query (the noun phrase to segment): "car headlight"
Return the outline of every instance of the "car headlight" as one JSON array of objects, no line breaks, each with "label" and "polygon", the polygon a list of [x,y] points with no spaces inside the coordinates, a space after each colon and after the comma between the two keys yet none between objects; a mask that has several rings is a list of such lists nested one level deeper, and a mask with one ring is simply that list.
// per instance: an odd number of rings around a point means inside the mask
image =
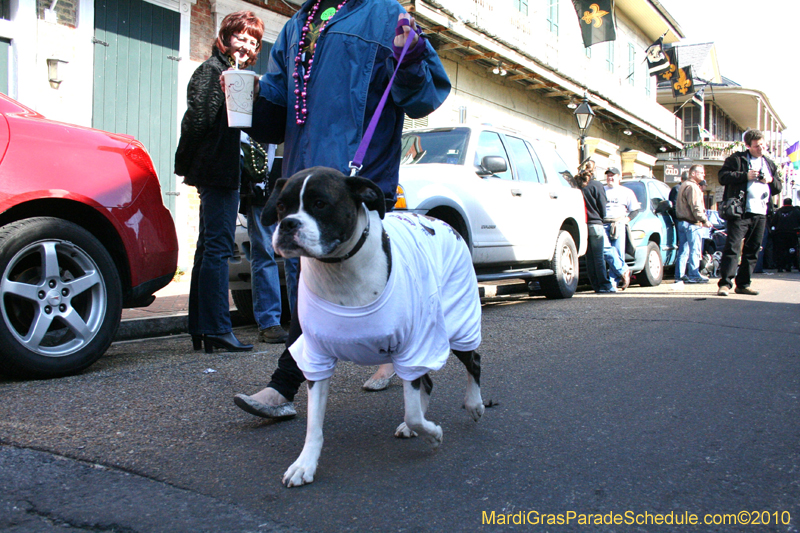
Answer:
[{"label": "car headlight", "polygon": [[394,207],[396,209],[407,209],[407,204],[406,202],[404,190],[401,185],[398,185],[396,192],[396,201]]},{"label": "car headlight", "polygon": [[645,238],[646,234],[646,232],[641,230],[633,230],[631,233],[632,239],[635,241],[639,241]]}]

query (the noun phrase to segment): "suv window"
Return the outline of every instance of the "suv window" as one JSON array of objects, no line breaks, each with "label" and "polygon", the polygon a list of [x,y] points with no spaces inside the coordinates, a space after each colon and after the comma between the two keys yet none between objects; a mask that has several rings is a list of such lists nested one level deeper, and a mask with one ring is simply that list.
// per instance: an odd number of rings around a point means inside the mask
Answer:
[{"label": "suv window", "polygon": [[555,171],[555,176],[548,174],[546,179],[550,183],[556,183],[568,187],[577,188],[575,181],[569,168],[558,153],[552,148],[541,143],[535,144],[535,152],[544,167]]},{"label": "suv window", "polygon": [[509,163],[509,159],[502,142],[498,134],[493,132],[483,131],[480,135],[476,151],[474,164],[477,170],[481,167],[481,162],[485,156],[499,156],[504,158],[508,166],[505,172],[494,174],[492,177],[508,180],[513,179]]},{"label": "suv window", "polygon": [[456,128],[445,130],[436,130],[424,132],[403,134],[401,142],[401,165],[438,163],[443,164],[463,164],[469,135],[469,130],[465,128]]},{"label": "suv window", "polygon": [[510,151],[513,155],[514,163],[518,179],[523,181],[532,182],[544,182],[544,176],[537,162],[534,161],[524,140],[522,139],[506,135],[507,143]]},{"label": "suv window", "polygon": [[655,208],[652,204],[648,204],[647,201],[645,187],[644,183],[637,181],[623,182],[622,185],[628,188],[633,191],[638,201],[642,207],[648,206],[652,212]]}]

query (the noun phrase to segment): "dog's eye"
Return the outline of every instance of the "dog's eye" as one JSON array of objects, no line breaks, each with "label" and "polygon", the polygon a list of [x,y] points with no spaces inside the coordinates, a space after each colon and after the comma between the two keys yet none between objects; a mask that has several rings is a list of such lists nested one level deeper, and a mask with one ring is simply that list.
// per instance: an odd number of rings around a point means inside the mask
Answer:
[{"label": "dog's eye", "polygon": [[322,209],[326,207],[327,205],[324,201],[320,200],[318,200],[314,203],[314,207],[317,209]]},{"label": "dog's eye", "polygon": [[281,202],[277,202],[276,206],[276,210],[278,213],[282,213],[286,210],[285,205]]}]

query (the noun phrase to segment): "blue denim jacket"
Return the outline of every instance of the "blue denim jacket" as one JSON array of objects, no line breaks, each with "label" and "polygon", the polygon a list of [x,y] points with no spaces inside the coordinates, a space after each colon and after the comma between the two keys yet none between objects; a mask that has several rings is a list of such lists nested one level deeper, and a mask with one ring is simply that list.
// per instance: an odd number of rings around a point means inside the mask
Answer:
[{"label": "blue denim jacket", "polygon": [[[328,166],[349,174],[349,165],[395,68],[392,49],[398,17],[405,10],[394,0],[350,0],[331,20],[318,41],[307,89],[308,116],[304,125],[297,125],[295,115],[296,96],[293,75],[300,36],[309,11],[315,0],[309,0],[282,29],[272,50],[267,71],[260,80],[259,97],[254,108],[254,126],[249,132],[255,139],[266,142],[285,142],[283,168],[284,178],[312,166]],[[428,41],[427,50],[419,62],[401,66],[359,174],[375,182],[389,199],[394,199],[398,178],[404,113],[413,118],[424,117],[440,106],[449,94],[450,81],[436,53]]]}]

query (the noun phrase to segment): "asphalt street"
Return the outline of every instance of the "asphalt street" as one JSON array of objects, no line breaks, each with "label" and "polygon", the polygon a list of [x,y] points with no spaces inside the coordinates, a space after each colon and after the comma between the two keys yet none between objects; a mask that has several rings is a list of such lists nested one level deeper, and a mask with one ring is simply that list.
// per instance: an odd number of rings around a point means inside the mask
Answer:
[{"label": "asphalt street", "polygon": [[[0,530],[11,531],[343,531],[799,531],[800,511],[800,274],[757,275],[753,287],[763,290],[760,296],[717,297],[714,284],[671,293],[668,283],[654,288],[633,287],[618,296],[582,293],[562,302],[536,297],[497,298],[483,305],[483,396],[494,404],[476,425],[461,408],[467,374],[455,358],[433,376],[434,388],[428,416],[444,428],[444,444],[435,452],[422,440],[396,440],[392,433],[403,417],[402,384],[395,380],[387,391],[367,394],[359,388],[372,369],[340,363],[332,382],[325,427],[325,444],[314,484],[286,490],[279,478],[302,450],[306,418],[305,390],[297,397],[298,418],[280,424],[252,417],[235,407],[231,399],[236,392],[253,393],[266,384],[282,347],[260,344],[253,353],[192,352],[187,335],[115,343],[102,359],[82,375],[47,381],[16,381],[0,377]],[[255,341],[255,326],[236,329],[242,340]],[[698,526],[679,525],[695,516]]]}]

